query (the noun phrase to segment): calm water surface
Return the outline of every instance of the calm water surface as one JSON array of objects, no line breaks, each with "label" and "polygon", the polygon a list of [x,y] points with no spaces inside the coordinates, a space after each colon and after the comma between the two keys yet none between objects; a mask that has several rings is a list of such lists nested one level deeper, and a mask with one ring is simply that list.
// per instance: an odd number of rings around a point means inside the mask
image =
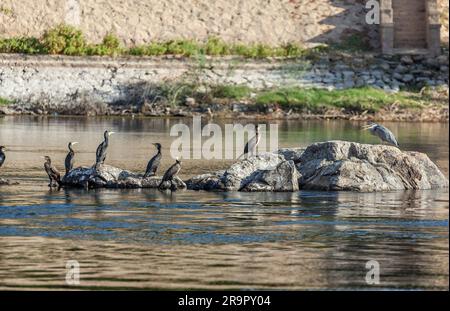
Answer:
[{"label": "calm water surface", "polygon": [[[20,181],[20,186],[0,187],[0,289],[65,289],[66,260],[77,260],[81,267],[80,289],[379,289],[448,289],[449,272],[448,247],[448,190],[431,191],[376,193],[324,192],[301,191],[297,193],[213,193],[186,191],[163,193],[152,189],[136,190],[49,190],[40,155],[50,155],[62,171],[67,141],[78,141],[76,165],[91,165],[104,128],[118,132],[112,138],[107,163],[135,171],[142,171],[154,150],[150,143],[158,141],[163,143],[165,155],[173,138],[168,135],[171,125],[181,122],[191,125],[191,119],[71,118],[0,117],[0,144],[9,147],[7,162],[0,170],[0,176]],[[305,146],[312,142],[337,139],[376,143],[376,139],[356,129],[362,124],[342,121],[279,122],[279,147]],[[403,149],[426,152],[448,177],[448,124],[416,123],[385,123],[398,137]],[[231,161],[186,160],[182,172],[184,177],[226,167]],[[380,285],[374,286],[365,284],[366,262],[371,259],[379,261],[381,269]],[[164,170],[173,160],[166,156],[162,164]]]}]

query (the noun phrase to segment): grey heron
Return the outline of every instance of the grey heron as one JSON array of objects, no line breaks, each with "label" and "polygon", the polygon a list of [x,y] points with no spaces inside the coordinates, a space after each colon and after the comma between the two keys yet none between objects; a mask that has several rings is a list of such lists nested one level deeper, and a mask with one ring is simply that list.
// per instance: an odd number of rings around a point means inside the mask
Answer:
[{"label": "grey heron", "polygon": [[73,149],[74,144],[78,144],[78,142],[69,142],[68,147],[69,151],[65,159],[65,164],[66,176],[72,170],[74,163],[74,159],[75,153]]},{"label": "grey heron", "polygon": [[182,162],[177,159],[176,160],[176,161],[165,173],[158,187],[160,190],[164,183],[168,181],[172,181],[173,179],[178,173],[181,169],[181,166]]},{"label": "grey heron", "polygon": [[368,130],[370,131],[372,135],[379,137],[381,140],[397,147],[399,147],[397,140],[394,135],[390,130],[383,126],[375,123],[371,123],[371,124],[364,126],[363,129]]},{"label": "grey heron", "polygon": [[106,158],[107,150],[107,149],[109,145],[109,136],[113,134],[114,134],[114,132],[110,132],[106,130],[104,133],[104,140],[98,147],[96,151],[96,166],[99,164],[103,164]]},{"label": "grey heron", "polygon": [[256,154],[256,149],[260,141],[259,127],[258,123],[255,127],[255,136],[252,137],[246,144],[244,148],[244,152],[239,158],[239,159],[245,155],[249,153],[253,155],[255,152]]},{"label": "grey heron", "polygon": [[157,149],[157,154],[153,156],[149,162],[148,163],[145,174],[144,174],[143,178],[145,178],[156,175],[156,172],[160,164],[162,156],[161,149],[161,144],[159,143],[153,143]]},{"label": "grey heron", "polygon": [[46,172],[48,175],[50,182],[48,186],[50,187],[57,186],[55,185],[54,184],[55,181],[59,187],[61,185],[60,174],[58,170],[53,166],[51,162],[51,158],[49,156],[45,156],[44,159],[45,159],[44,168]]}]

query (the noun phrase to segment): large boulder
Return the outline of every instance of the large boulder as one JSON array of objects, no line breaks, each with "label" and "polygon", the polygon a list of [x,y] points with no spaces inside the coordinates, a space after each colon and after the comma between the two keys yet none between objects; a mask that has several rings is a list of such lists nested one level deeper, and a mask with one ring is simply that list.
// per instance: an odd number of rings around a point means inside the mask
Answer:
[{"label": "large boulder", "polygon": [[431,189],[448,187],[448,180],[431,160],[424,154],[417,152],[402,151],[396,147],[383,145],[372,145],[341,141],[330,141],[310,145],[302,154],[297,162],[297,167],[301,176],[299,181],[301,189],[322,190],[345,190],[366,192],[414,189]]},{"label": "large boulder", "polygon": [[243,191],[256,192],[269,192],[273,191],[280,192],[291,192],[299,190],[299,186],[298,181],[300,176],[295,165],[293,161],[282,161],[278,166],[273,169],[265,170],[261,170],[257,172],[251,182],[247,183],[241,190]]},{"label": "large boulder", "polygon": [[[95,188],[158,188],[161,182],[162,177],[154,176],[146,178],[142,178],[142,175],[136,174],[122,169],[107,165],[100,165],[97,169],[90,167],[79,167],[74,169],[62,178],[62,184],[65,186]],[[171,189],[173,190],[186,188],[185,183],[176,176],[172,182],[166,182],[162,185],[161,189]]]},{"label": "large boulder", "polygon": [[275,153],[262,153],[239,161],[230,166],[227,170],[200,175],[193,177],[186,182],[188,189],[195,190],[235,191],[272,191],[276,192],[287,191],[298,191],[298,172],[293,162],[284,160],[283,155]]}]

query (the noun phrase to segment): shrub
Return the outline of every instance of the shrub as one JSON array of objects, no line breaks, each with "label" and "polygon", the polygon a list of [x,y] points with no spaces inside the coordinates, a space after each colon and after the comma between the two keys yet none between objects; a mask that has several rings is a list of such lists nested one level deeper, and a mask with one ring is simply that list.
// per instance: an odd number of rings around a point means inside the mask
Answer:
[{"label": "shrub", "polygon": [[38,39],[30,37],[19,37],[21,38],[0,39],[0,53],[14,53],[35,54],[44,53],[44,48]]},{"label": "shrub", "polygon": [[42,43],[47,53],[52,54],[79,55],[85,54],[85,50],[86,44],[84,37],[81,31],[73,27],[68,25],[61,24],[44,33],[42,40]]}]

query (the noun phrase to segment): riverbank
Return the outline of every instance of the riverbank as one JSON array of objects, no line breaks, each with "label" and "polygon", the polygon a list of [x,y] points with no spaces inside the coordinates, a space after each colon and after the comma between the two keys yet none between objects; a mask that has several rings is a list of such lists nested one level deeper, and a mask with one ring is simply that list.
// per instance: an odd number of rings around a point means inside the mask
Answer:
[{"label": "riverbank", "polygon": [[303,119],[320,118],[329,119],[413,121],[448,121],[448,52],[436,58],[429,58],[424,55],[384,56],[373,53],[333,51],[296,58],[275,58],[249,59],[236,56],[220,57],[202,56],[189,58],[174,56],[146,57],[73,57],[67,56],[0,54],[0,114],[57,115],[109,115],[180,116],[204,115],[210,117],[225,118]]}]

